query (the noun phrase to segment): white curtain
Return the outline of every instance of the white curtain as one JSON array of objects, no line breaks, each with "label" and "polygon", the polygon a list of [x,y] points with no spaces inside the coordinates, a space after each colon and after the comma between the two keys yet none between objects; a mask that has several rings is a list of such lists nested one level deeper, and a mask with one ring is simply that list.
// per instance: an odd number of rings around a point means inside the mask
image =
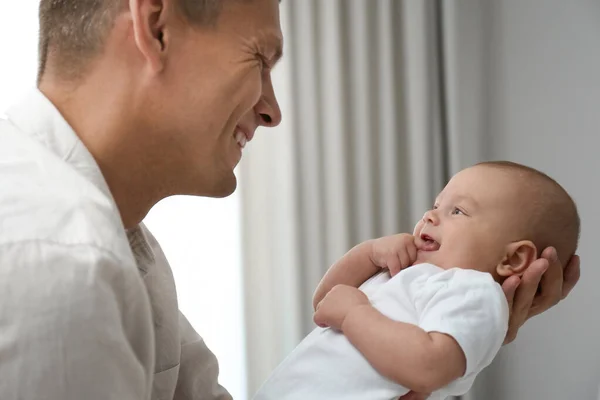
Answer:
[{"label": "white curtain", "polygon": [[[460,28],[447,22],[457,4],[435,0],[285,0],[281,5],[286,54],[282,64],[274,72],[274,79],[285,119],[281,126],[258,135],[250,145],[241,167],[244,234],[245,303],[249,394],[253,394],[273,369],[312,328],[312,292],[328,267],[354,245],[369,238],[409,231],[430,205],[450,174],[464,165],[458,158],[474,161],[481,156],[477,133],[482,122],[470,120],[463,106],[478,100],[472,96],[481,88],[472,82],[466,99],[457,97],[456,79],[470,80],[457,66],[461,63],[447,53],[455,50]],[[456,102],[450,108],[447,100]]]}]

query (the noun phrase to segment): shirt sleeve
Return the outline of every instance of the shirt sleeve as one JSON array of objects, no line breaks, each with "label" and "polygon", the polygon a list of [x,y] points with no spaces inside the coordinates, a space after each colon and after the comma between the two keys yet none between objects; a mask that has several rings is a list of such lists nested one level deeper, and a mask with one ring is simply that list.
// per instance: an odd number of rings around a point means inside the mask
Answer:
[{"label": "shirt sleeve", "polygon": [[218,362],[214,354],[209,349],[204,341],[193,328],[184,315],[180,311],[179,318],[179,324],[181,335],[181,361],[175,396],[174,400],[232,400],[231,395],[218,383],[219,367]]},{"label": "shirt sleeve", "polygon": [[453,269],[440,274],[436,281],[430,283],[431,292],[422,294],[417,303],[420,310],[419,326],[427,332],[437,332],[449,335],[456,340],[463,351],[466,359],[466,373],[455,385],[455,395],[460,395],[467,391],[472,384],[476,375],[484,368],[490,364],[502,345],[507,331],[509,314],[507,301],[499,284],[495,282],[489,274],[469,270]]},{"label": "shirt sleeve", "polygon": [[151,397],[154,356],[154,341],[150,307],[146,292],[135,265],[125,265],[109,253],[88,245],[66,245],[35,241],[5,245],[0,246],[0,327],[0,391],[3,399],[52,400],[84,399],[89,400],[145,400]]}]

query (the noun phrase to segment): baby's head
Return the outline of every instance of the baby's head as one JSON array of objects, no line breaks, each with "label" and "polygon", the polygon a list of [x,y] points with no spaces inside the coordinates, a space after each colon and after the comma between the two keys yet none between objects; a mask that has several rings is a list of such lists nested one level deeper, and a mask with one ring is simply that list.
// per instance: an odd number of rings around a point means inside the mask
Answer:
[{"label": "baby's head", "polygon": [[444,268],[456,267],[490,272],[499,282],[513,274],[521,275],[548,245],[555,247],[563,268],[576,250],[579,238],[580,222],[575,203],[565,190],[550,177],[532,168],[509,162],[485,162],[463,170],[454,176],[437,198],[433,209],[427,212],[415,228],[415,235],[425,241],[418,252],[417,263],[428,262]]}]

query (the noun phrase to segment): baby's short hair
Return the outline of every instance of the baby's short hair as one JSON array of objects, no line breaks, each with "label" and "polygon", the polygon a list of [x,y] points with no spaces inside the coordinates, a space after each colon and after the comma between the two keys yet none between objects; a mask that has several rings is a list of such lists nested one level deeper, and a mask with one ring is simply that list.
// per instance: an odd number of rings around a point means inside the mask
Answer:
[{"label": "baby's short hair", "polygon": [[529,209],[528,218],[523,220],[524,238],[533,241],[540,255],[543,250],[549,246],[555,247],[561,263],[565,266],[577,249],[580,233],[580,219],[575,202],[563,187],[546,174],[533,168],[509,161],[493,161],[476,164],[480,166],[501,169],[510,173],[514,173],[518,180],[520,178],[524,188],[523,195]]}]

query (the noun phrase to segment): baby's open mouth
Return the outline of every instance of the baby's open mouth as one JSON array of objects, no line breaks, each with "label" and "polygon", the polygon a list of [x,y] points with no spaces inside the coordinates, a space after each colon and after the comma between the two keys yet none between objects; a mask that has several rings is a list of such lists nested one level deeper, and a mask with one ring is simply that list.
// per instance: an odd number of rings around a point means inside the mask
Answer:
[{"label": "baby's open mouth", "polygon": [[420,248],[420,250],[425,251],[436,251],[440,248],[440,244],[430,236],[426,234],[422,234],[420,239],[424,242]]}]

